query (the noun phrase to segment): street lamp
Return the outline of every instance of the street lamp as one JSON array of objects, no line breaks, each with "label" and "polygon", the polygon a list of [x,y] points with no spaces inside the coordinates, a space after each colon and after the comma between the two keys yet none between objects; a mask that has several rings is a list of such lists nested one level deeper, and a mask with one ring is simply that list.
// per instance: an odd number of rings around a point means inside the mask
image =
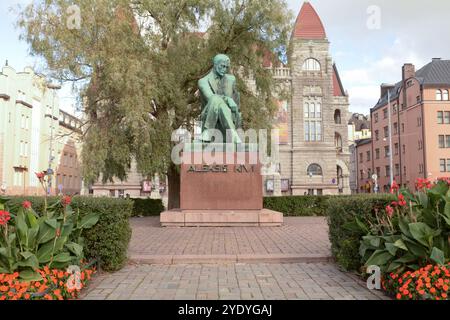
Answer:
[{"label": "street lamp", "polygon": [[393,173],[393,162],[392,135],[391,114],[391,101],[390,92],[395,86],[391,84],[387,84],[385,83],[381,85],[382,89],[386,89],[387,90],[388,100],[388,120],[389,146],[389,150],[390,170],[390,187],[391,185],[392,187],[394,178]]},{"label": "street lamp", "polygon": [[54,118],[54,110],[56,91],[61,89],[61,85],[49,83],[48,82],[47,87],[48,89],[52,90],[53,94],[52,101],[51,117],[50,124],[51,124],[50,131],[50,138],[49,155],[49,159],[47,172],[48,178],[49,176],[48,183],[48,188],[47,193],[50,194],[51,192],[53,176],[53,171],[52,166],[54,158],[53,153],[53,141],[54,122],[53,124]]}]

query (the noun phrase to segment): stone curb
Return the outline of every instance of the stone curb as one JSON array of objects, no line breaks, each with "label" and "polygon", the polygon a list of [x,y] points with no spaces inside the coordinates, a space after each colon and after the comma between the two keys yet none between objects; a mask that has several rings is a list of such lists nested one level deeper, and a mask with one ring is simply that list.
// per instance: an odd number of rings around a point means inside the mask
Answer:
[{"label": "stone curb", "polygon": [[129,261],[133,263],[144,264],[161,264],[165,265],[188,264],[215,264],[238,263],[327,263],[335,261],[332,256],[326,256],[315,254],[302,255],[288,254],[275,254],[257,255],[253,254],[223,255],[145,255],[133,254],[129,257]]}]

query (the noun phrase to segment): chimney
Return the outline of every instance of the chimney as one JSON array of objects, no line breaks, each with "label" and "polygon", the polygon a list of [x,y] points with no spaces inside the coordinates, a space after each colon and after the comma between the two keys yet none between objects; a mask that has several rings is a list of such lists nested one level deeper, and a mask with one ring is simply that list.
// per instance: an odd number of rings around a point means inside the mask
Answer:
[{"label": "chimney", "polygon": [[407,79],[415,77],[415,67],[413,64],[409,63],[403,65],[402,71],[403,81],[407,80]]}]

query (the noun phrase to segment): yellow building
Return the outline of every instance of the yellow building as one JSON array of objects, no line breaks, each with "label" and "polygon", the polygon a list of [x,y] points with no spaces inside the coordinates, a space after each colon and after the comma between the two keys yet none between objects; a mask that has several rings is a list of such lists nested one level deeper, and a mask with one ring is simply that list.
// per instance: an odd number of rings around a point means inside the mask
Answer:
[{"label": "yellow building", "polygon": [[[51,193],[56,195],[61,191],[67,194],[80,193],[81,183],[80,167],[78,159],[80,147],[78,140],[81,123],[78,119],[59,109],[59,102],[56,92],[47,88],[46,78],[35,73],[31,68],[27,68],[22,72],[17,72],[11,67],[7,65],[0,71],[0,175],[1,193],[9,195],[39,195],[44,193],[34,173],[52,168],[54,172]],[[61,180],[57,181],[57,176]]]}]

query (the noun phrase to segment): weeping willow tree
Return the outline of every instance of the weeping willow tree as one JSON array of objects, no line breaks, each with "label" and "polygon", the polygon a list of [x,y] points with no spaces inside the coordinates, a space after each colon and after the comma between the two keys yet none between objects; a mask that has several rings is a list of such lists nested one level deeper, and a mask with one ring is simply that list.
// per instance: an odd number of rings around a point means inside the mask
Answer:
[{"label": "weeping willow tree", "polygon": [[[101,179],[105,182],[114,178],[125,179],[132,162],[136,160],[138,172],[149,177],[155,174],[169,175],[169,209],[179,206],[179,170],[171,161],[171,151],[174,144],[171,140],[172,131],[181,128],[191,130],[193,123],[200,117],[201,109],[196,83],[212,68],[212,58],[218,53],[228,54],[232,62],[232,73],[237,76],[238,89],[241,93],[241,106],[244,128],[260,129],[269,127],[275,111],[273,100],[273,80],[271,72],[262,66],[264,57],[276,60],[278,49],[287,43],[290,26],[291,15],[284,0],[143,0],[139,1],[111,0],[36,0],[21,11],[18,22],[23,38],[30,45],[31,53],[44,61],[50,76],[63,82],[73,82],[85,114],[86,125],[83,130],[82,169],[85,181],[91,183]],[[246,81],[250,76],[256,82],[256,90],[249,90]]]}]

